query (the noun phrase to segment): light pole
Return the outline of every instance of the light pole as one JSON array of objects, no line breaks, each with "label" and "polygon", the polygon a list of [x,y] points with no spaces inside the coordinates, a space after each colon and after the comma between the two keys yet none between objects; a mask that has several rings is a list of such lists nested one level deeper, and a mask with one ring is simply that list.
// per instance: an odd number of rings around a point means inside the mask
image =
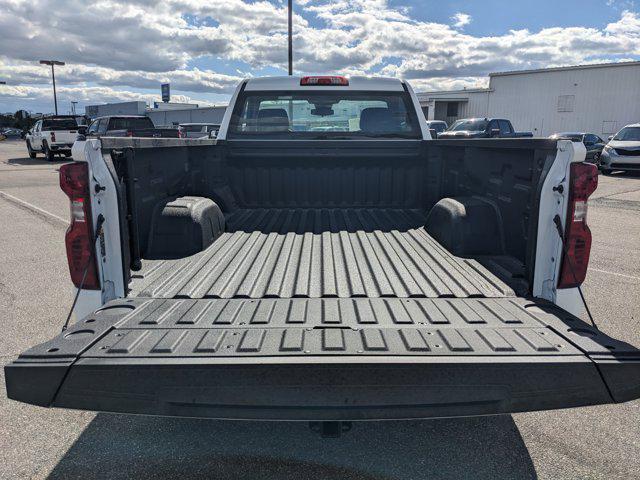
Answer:
[{"label": "light pole", "polygon": [[293,73],[293,63],[292,40],[292,0],[288,0],[288,73],[291,77]]},{"label": "light pole", "polygon": [[53,60],[40,60],[39,64],[49,65],[51,66],[53,86],[54,96],[54,97],[55,114],[58,115],[57,101],[55,81],[55,75],[54,66],[56,65],[60,66],[64,66],[65,62]]}]

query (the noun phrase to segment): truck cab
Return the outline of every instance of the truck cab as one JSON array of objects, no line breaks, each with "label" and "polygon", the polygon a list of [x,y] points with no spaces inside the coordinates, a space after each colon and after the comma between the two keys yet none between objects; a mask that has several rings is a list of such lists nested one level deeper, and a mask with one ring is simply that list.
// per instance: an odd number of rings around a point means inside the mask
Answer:
[{"label": "truck cab", "polygon": [[408,82],[395,79],[325,76],[244,79],[237,88],[224,115],[217,139],[97,138],[75,143],[74,162],[60,169],[61,188],[70,198],[72,221],[65,238],[70,274],[78,293],[77,322],[46,343],[32,347],[5,368],[8,397],[35,405],[137,414],[264,420],[340,421],[426,418],[497,414],[621,402],[640,397],[640,351],[599,331],[582,320],[579,288],[587,273],[591,236],[586,220],[587,199],[597,186],[597,167],[584,163],[585,147],[568,140],[532,139],[432,140],[418,101]]}]

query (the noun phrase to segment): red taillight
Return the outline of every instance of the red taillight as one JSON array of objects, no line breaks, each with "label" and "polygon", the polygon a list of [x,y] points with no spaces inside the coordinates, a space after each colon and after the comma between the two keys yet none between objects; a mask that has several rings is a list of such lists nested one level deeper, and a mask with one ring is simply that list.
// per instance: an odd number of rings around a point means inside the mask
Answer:
[{"label": "red taillight", "polygon": [[51,135],[51,140],[52,142],[56,142],[55,132],[52,131],[50,135]]},{"label": "red taillight", "polygon": [[587,213],[588,197],[596,190],[598,182],[598,171],[596,165],[584,163],[573,163],[570,167],[569,203],[565,228],[565,250],[561,267],[558,288],[572,288],[582,284],[586,276],[592,240],[590,229],[587,225]]},{"label": "red taillight", "polygon": [[129,130],[126,132],[126,136],[131,137],[133,137],[133,131]]},{"label": "red taillight", "polygon": [[70,200],[71,222],[65,236],[67,255],[71,278],[75,286],[93,290],[100,289],[100,284],[97,273],[94,245],[89,188],[88,164],[84,162],[74,162],[60,166],[60,187]]},{"label": "red taillight", "polygon": [[301,86],[348,86],[349,82],[348,78],[340,76],[307,76],[301,78],[300,83]]}]

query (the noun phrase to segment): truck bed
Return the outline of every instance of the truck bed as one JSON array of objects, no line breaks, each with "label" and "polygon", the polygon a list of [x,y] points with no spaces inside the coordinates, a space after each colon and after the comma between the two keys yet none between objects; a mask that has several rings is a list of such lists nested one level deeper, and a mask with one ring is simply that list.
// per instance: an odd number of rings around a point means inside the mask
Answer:
[{"label": "truck bed", "polygon": [[228,230],[204,251],[185,259],[171,260],[145,260],[143,270],[134,275],[131,287],[133,296],[157,298],[245,298],[393,297],[457,298],[480,297],[488,298],[514,296],[513,290],[476,261],[454,256],[436,242],[424,229],[425,213],[419,209],[246,209],[234,211],[226,220]]},{"label": "truck bed", "polygon": [[[530,288],[516,288],[507,279],[512,273],[525,287],[534,267],[530,240],[536,238],[536,191],[545,165],[552,165],[556,150],[549,140],[506,140],[439,142],[253,142],[219,146],[195,139],[191,150],[176,141],[157,139],[106,139],[107,160],[115,159],[120,183],[127,186],[122,205],[127,207],[131,266],[147,253],[154,208],[171,198],[192,194],[215,201],[224,217],[225,230],[207,249],[184,259],[143,261],[143,270],[134,272],[127,298],[113,300],[48,342],[29,349],[4,368],[8,397],[37,405],[127,413],[234,419],[331,421],[421,418],[507,413],[620,402],[640,397],[640,350],[610,337],[547,301],[530,297]],[[503,232],[504,242],[503,249],[485,249],[475,258],[454,256],[425,231],[426,214],[440,199],[481,195],[497,207]],[[486,232],[481,228],[470,232],[473,239]]]}]

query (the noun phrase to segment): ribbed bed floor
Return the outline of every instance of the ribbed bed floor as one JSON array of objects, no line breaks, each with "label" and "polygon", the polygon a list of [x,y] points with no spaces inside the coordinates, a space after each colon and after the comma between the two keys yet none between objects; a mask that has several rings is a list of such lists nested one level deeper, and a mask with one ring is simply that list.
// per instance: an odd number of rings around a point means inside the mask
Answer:
[{"label": "ribbed bed floor", "polygon": [[428,235],[423,226],[425,222],[424,212],[416,210],[376,209],[255,209],[236,211],[227,218],[227,231],[206,250],[190,257],[176,260],[146,260],[131,282],[132,296],[159,298],[243,298],[396,297],[502,297],[515,295],[511,289],[475,260],[459,258],[451,254]]}]

